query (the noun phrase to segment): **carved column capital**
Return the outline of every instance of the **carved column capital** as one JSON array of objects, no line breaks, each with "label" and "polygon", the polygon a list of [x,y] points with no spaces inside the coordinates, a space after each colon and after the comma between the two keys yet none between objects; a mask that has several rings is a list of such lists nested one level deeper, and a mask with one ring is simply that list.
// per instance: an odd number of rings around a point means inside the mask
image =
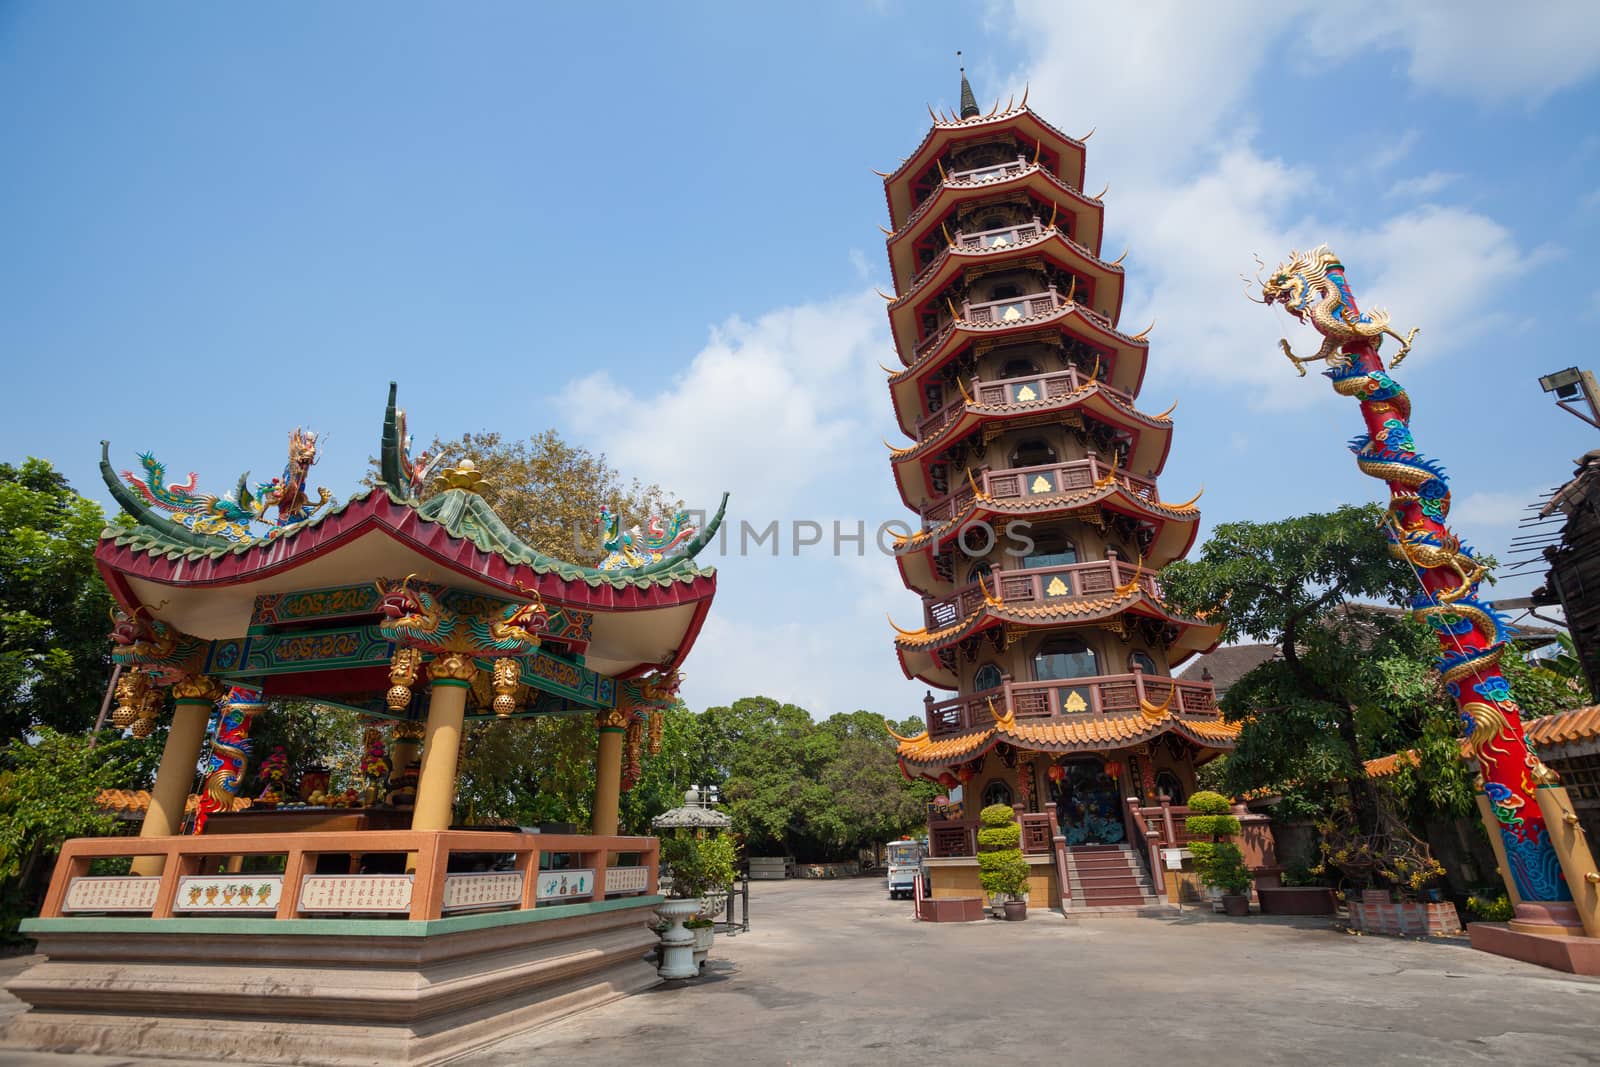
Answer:
[{"label": "carved column capital", "polygon": [[628,728],[631,717],[625,711],[615,709],[598,712],[596,719],[596,727],[602,731],[612,730],[624,733]]},{"label": "carved column capital", "polygon": [[173,697],[178,700],[212,703],[221,698],[227,690],[223,685],[209,676],[201,675],[185,676],[173,684],[171,689]]},{"label": "carved column capital", "polygon": [[477,668],[470,654],[462,652],[444,652],[439,654],[428,664],[428,675],[431,681],[436,682],[446,681],[470,684],[477,676]]}]

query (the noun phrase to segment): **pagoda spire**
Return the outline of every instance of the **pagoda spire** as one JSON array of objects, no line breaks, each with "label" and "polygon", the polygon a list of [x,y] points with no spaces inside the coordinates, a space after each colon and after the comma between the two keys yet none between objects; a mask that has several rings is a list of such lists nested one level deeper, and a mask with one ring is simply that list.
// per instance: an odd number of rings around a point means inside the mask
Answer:
[{"label": "pagoda spire", "polygon": [[961,74],[960,105],[960,118],[965,119],[979,116],[980,110],[973,91],[967,78],[963,64],[960,68]]}]

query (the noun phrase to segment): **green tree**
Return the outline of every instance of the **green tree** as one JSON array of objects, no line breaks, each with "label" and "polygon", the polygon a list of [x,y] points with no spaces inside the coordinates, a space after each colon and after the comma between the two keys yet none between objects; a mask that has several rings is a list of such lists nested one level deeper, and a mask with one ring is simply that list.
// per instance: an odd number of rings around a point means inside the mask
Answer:
[{"label": "green tree", "polygon": [[0,463],[0,731],[13,738],[44,725],[63,731],[83,731],[93,724],[109,677],[108,620],[111,601],[92,560],[95,547],[106,522],[100,507],[72,490],[65,478],[44,460],[29,458],[20,467]]},{"label": "green tree", "polygon": [[[621,516],[626,526],[642,523],[655,514],[666,514],[676,506],[659,486],[624,480],[603,456],[567,442],[553,428],[523,440],[509,439],[496,432],[468,433],[452,439],[435,439],[427,452],[452,466],[470,458],[488,483],[487,495],[498,516],[530,546],[553,557],[579,563],[591,563],[601,553],[596,523],[602,504]],[[434,490],[423,486],[421,497],[426,499]]]},{"label": "green tree", "polygon": [[67,838],[109,834],[115,829],[115,817],[94,805],[99,790],[139,785],[138,754],[144,745],[109,739],[90,750],[81,734],[62,734],[47,726],[36,726],[28,739],[14,739],[0,751],[0,938],[13,939],[20,918],[36,912],[38,895],[49,871],[50,861]]},{"label": "green tree", "polygon": [[663,711],[661,748],[657,755],[644,757],[639,781],[621,797],[620,820],[625,833],[647,835],[651,833],[651,819],[682,804],[685,791],[693,784],[720,784],[722,779],[699,762],[703,748],[701,742],[702,718],[679,702]]}]

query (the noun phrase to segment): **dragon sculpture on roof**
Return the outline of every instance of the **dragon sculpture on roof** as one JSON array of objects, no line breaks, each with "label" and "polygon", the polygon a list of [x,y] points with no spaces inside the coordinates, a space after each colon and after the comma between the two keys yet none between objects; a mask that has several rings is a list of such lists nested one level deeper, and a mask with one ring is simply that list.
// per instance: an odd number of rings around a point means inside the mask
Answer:
[{"label": "dragon sculpture on roof", "polygon": [[[289,456],[281,474],[250,489],[247,472],[240,477],[232,497],[197,492],[198,474],[191,471],[183,482],[168,482],[166,466],[149,451],[139,454],[143,478],[126,469],[120,475],[145,503],[171,514],[171,521],[197,534],[219,536],[234,544],[251,544],[276,537],[311,518],[333,498],[326,488],[318,488],[315,502],[307,495],[307,478],[318,457],[318,434],[298,427],[289,434]],[[256,522],[270,527],[264,536],[257,536],[252,527]],[[277,516],[268,515],[275,507]]]},{"label": "dragon sculpture on roof", "polygon": [[651,516],[644,532],[636,525],[625,531],[621,529],[621,517],[603,504],[595,523],[601,528],[602,546],[606,554],[598,567],[604,571],[629,569],[659,562],[685,550],[697,529],[689,520],[689,512],[679,509],[665,526],[660,516]]}]

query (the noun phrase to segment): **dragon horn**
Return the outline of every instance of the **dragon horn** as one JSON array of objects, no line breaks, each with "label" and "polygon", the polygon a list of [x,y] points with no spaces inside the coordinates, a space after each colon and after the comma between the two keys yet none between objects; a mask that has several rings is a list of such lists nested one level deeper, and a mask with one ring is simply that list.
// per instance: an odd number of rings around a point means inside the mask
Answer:
[{"label": "dragon horn", "polygon": [[894,231],[888,229],[881,226],[881,223],[878,227],[882,233],[886,235],[891,237],[894,235]]},{"label": "dragon horn", "polygon": [[1109,182],[1107,182],[1101,192],[1092,199],[1099,201],[1103,200],[1106,194],[1109,190]]},{"label": "dragon horn", "polygon": [[1038,165],[1042,151],[1042,140],[1036,140],[1036,150],[1032,165]]},{"label": "dragon horn", "polygon": [[998,113],[999,109],[999,97],[997,96],[994,106],[985,118],[992,117]]},{"label": "dragon horn", "polygon": [[951,300],[947,295],[946,299],[948,308],[954,320],[958,322],[962,321],[960,314],[956,310]]},{"label": "dragon horn", "polygon": [[956,382],[966,405],[970,405],[974,402],[961,379],[957,375]]},{"label": "dragon horn", "polygon": [[879,289],[875,288],[875,292],[883,299],[891,302],[896,299],[894,296],[884,293]]},{"label": "dragon horn", "polygon": [[936,123],[940,121],[939,117],[934,112],[931,105],[926,105],[931,119]]},{"label": "dragon horn", "polygon": [[1069,290],[1066,299],[1068,303],[1075,303],[1075,294],[1078,277],[1075,274],[1070,277]]},{"label": "dragon horn", "polygon": [[896,369],[885,367],[879,360],[878,365],[886,374],[892,376],[899,373]]},{"label": "dragon horn", "polygon": [[1156,416],[1157,419],[1165,419],[1169,417],[1178,405],[1178,400],[1175,399],[1171,406],[1163,412]]},{"label": "dragon horn", "polygon": [[873,168],[868,168],[871,172],[880,177],[886,179],[891,176],[889,173],[886,173],[877,171]]},{"label": "dragon horn", "polygon": [[941,221],[941,230],[946,238],[948,247],[954,247],[955,242],[953,240],[944,221]]},{"label": "dragon horn", "polygon": [[1059,201],[1052,201],[1052,213],[1046,229],[1054,229],[1059,211]]}]

